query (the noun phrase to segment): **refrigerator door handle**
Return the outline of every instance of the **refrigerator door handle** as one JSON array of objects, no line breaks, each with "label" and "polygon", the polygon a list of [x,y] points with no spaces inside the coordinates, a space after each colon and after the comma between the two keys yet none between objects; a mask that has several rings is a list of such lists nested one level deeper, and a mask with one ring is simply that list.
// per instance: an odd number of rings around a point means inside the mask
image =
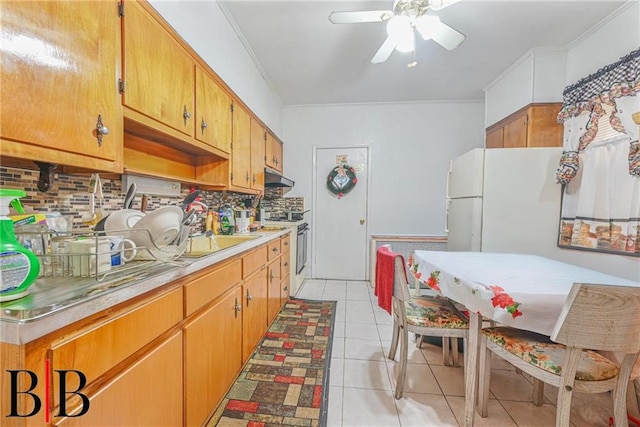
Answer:
[{"label": "refrigerator door handle", "polygon": [[[446,183],[445,196],[448,201],[450,198],[449,188],[450,186],[450,179],[452,174],[453,162],[451,159],[449,162],[449,168],[446,180]],[[448,213],[448,209],[447,207],[447,211]]]},{"label": "refrigerator door handle", "polygon": [[450,207],[451,202],[451,198],[447,197],[446,202],[445,222],[445,232],[448,233],[449,233],[449,228],[448,226],[449,222],[448,222]]}]

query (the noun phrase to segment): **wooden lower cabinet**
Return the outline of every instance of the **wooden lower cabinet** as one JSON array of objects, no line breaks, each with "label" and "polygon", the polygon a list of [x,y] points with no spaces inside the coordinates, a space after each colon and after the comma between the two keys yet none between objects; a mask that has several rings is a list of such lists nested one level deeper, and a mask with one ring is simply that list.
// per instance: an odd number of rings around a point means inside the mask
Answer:
[{"label": "wooden lower cabinet", "polygon": [[229,291],[184,328],[184,357],[185,391],[184,397],[185,407],[185,426],[199,426],[203,424],[220,401],[240,370],[242,363],[242,287],[238,286]]},{"label": "wooden lower cabinet", "polygon": [[281,290],[281,283],[282,279],[281,274],[281,268],[280,259],[278,258],[270,263],[267,268],[268,272],[268,323],[270,324],[278,313],[281,307],[281,302],[280,298]]},{"label": "wooden lower cabinet", "polygon": [[183,410],[183,381],[181,367],[182,361],[182,332],[178,331],[160,345],[115,378],[103,388],[90,397],[90,408],[83,416],[66,418],[56,425],[67,427],[126,426],[178,426],[182,424]]},{"label": "wooden lower cabinet", "polygon": [[243,286],[243,332],[242,336],[243,348],[243,355],[242,359],[243,363],[249,358],[256,346],[264,335],[267,329],[267,302],[268,292],[267,269],[263,268],[246,280]]}]

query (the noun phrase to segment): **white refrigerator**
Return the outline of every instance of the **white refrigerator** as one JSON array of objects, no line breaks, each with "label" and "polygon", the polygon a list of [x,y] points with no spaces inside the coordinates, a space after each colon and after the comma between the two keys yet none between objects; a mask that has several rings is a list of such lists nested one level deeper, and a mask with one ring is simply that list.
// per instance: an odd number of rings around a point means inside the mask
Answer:
[{"label": "white refrigerator", "polygon": [[446,222],[445,228],[448,233],[448,251],[471,251],[525,253],[544,255],[557,246],[561,195],[561,186],[555,183],[554,176],[563,148],[528,148],[482,149],[478,148],[465,153],[451,161],[446,190],[447,203]]}]

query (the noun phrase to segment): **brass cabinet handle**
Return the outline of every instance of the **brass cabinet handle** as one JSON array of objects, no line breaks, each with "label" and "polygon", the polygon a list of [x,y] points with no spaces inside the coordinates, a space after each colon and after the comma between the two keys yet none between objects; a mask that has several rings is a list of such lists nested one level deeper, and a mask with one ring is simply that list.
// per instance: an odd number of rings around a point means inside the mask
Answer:
[{"label": "brass cabinet handle", "polygon": [[284,246],[288,246],[289,244],[289,242],[284,242],[283,244]]},{"label": "brass cabinet handle", "polygon": [[246,175],[246,182],[249,183],[250,181],[250,176],[247,170]]},{"label": "brass cabinet handle", "polygon": [[275,247],[271,250],[275,253],[278,252],[278,248],[276,247]]},{"label": "brass cabinet handle", "polygon": [[254,298],[250,295],[249,289],[248,288],[246,294],[247,306],[249,306],[249,302]]},{"label": "brass cabinet handle", "polygon": [[184,120],[184,124],[187,125],[187,120],[191,118],[191,114],[187,109],[186,105],[184,105],[183,116]]},{"label": "brass cabinet handle", "polygon": [[109,134],[109,129],[105,126],[103,124],[101,115],[98,115],[97,119],[96,128],[96,137],[98,145],[100,148],[102,146],[102,142],[103,136],[105,136]]},{"label": "brass cabinet handle", "polygon": [[254,173],[253,175],[253,184],[257,183],[256,182],[256,177]]},{"label": "brass cabinet handle", "polygon": [[289,265],[288,262],[285,262],[283,265],[286,267]]},{"label": "brass cabinet handle", "polygon": [[203,135],[205,130],[208,126],[208,125],[206,121],[205,122],[204,117],[202,117],[201,127],[201,131]]},{"label": "brass cabinet handle", "polygon": [[272,282],[274,277],[273,272],[274,271],[270,270],[270,282]]},{"label": "brass cabinet handle", "polygon": [[289,287],[288,289],[288,286],[286,286],[282,289],[285,291],[288,291]]}]

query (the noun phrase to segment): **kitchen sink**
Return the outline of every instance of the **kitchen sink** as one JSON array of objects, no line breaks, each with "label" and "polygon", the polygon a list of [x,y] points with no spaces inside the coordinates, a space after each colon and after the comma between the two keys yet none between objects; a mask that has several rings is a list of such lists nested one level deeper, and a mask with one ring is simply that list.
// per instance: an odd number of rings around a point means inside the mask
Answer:
[{"label": "kitchen sink", "polygon": [[209,237],[203,235],[201,236],[192,237],[188,243],[185,251],[183,255],[185,257],[200,257],[232,247],[247,241],[249,241],[257,238],[261,236],[241,235],[216,235]]}]

